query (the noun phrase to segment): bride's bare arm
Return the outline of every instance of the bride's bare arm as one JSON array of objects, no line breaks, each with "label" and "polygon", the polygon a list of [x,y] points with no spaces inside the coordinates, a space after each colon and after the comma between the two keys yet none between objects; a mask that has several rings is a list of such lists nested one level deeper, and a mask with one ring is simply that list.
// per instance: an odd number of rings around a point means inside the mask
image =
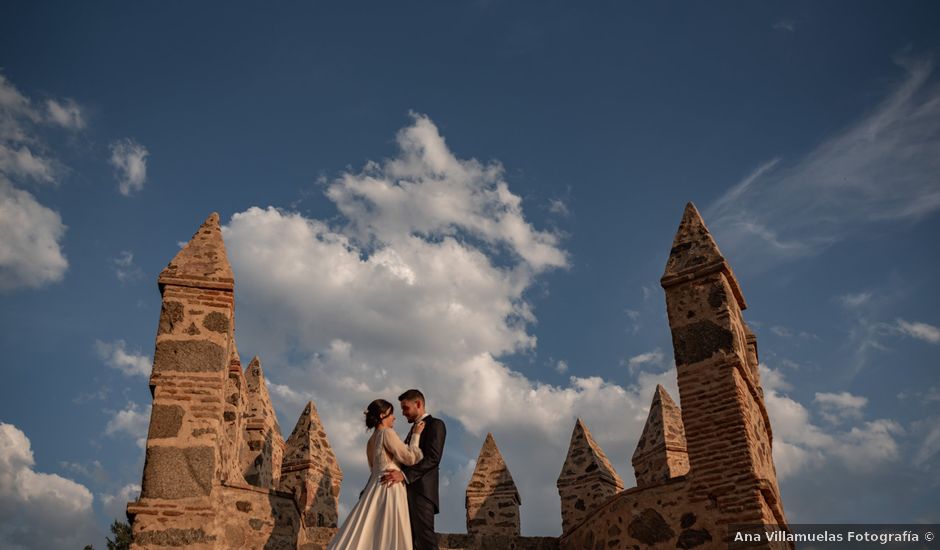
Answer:
[{"label": "bride's bare arm", "polygon": [[387,429],[383,442],[387,451],[391,454],[394,459],[401,464],[410,466],[422,460],[423,454],[419,446],[420,434],[413,434],[409,445],[406,446],[397,433],[392,429]]}]

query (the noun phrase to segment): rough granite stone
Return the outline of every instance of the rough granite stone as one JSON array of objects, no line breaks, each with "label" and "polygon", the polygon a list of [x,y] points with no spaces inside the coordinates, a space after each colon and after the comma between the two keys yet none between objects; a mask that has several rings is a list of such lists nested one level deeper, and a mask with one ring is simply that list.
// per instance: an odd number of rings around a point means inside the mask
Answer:
[{"label": "rough granite stone", "polygon": [[187,372],[213,372],[222,370],[226,365],[224,349],[214,342],[202,340],[162,340],[157,343],[154,358],[154,372],[170,371]]},{"label": "rough granite stone", "polygon": [[134,534],[134,542],[138,545],[147,545],[180,547],[200,543],[208,543],[216,540],[216,536],[207,534],[203,529],[184,529],[171,528],[157,531],[145,531]]},{"label": "rough granite stone", "polygon": [[209,495],[215,470],[215,459],[214,448],[207,446],[187,447],[183,448],[163,446],[149,446],[146,452],[145,473],[142,484],[142,495],[151,498],[176,499]]},{"label": "rough granite stone", "polygon": [[230,324],[227,316],[219,312],[210,312],[203,320],[203,326],[207,329],[215,332],[224,334],[228,332]]},{"label": "rough granite stone", "polygon": [[177,301],[165,301],[162,305],[158,329],[158,334],[165,334],[172,333],[176,325],[182,322],[184,318],[184,307],[182,303]]},{"label": "rough granite stone", "polygon": [[184,412],[182,407],[178,405],[168,405],[156,404],[152,407],[148,439],[155,439],[176,437],[181,429]]}]

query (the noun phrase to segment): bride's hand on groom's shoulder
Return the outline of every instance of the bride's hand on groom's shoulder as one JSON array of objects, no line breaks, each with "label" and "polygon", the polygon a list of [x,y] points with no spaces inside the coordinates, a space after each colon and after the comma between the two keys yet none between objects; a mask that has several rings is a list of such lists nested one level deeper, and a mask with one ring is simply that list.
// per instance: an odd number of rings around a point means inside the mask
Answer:
[{"label": "bride's hand on groom's shoulder", "polygon": [[415,424],[414,431],[413,433],[417,434],[421,434],[423,431],[425,426],[425,422],[424,421],[420,421]]}]

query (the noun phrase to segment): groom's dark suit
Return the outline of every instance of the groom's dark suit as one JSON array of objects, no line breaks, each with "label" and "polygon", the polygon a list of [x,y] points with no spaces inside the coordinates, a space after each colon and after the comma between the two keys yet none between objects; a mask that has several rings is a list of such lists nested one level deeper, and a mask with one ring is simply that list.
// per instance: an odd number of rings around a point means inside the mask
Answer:
[{"label": "groom's dark suit", "polygon": [[[439,465],[443,452],[446,435],[446,429],[443,421],[429,415],[424,418],[425,426],[420,439],[419,446],[423,454],[423,459],[412,466],[401,466],[405,476],[414,550],[438,550],[438,540],[434,528],[434,515],[439,513]],[[410,431],[404,442],[410,443],[412,435]]]}]

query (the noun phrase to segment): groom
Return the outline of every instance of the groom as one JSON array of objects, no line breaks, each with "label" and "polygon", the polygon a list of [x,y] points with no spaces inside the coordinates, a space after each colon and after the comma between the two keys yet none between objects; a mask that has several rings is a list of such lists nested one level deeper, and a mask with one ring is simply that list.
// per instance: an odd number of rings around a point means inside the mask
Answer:
[{"label": "groom", "polygon": [[414,550],[438,550],[438,539],[434,529],[435,514],[439,513],[439,465],[443,452],[446,434],[444,421],[433,417],[424,410],[426,402],[423,394],[417,389],[410,389],[399,396],[402,413],[413,426],[405,440],[406,445],[410,442],[416,421],[424,420],[425,426],[418,445],[423,453],[423,459],[412,466],[402,466],[402,471],[386,470],[381,481],[387,485],[401,482],[406,483],[408,503]]}]

